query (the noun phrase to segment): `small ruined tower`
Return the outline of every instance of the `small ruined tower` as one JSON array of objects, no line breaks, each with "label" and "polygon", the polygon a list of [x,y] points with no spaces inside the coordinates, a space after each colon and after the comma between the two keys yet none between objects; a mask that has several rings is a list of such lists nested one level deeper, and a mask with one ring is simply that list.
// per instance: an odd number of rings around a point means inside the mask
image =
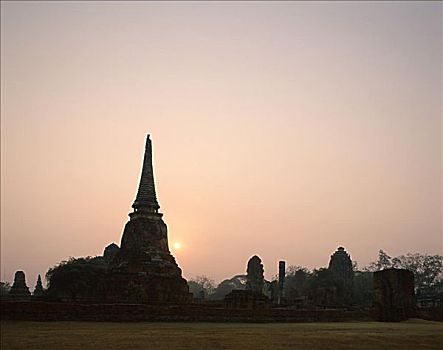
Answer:
[{"label": "small ruined tower", "polygon": [[33,296],[39,296],[43,295],[44,290],[43,288],[40,274],[39,273],[35,288],[33,294]]},{"label": "small ruined tower", "polygon": [[15,274],[14,281],[12,286],[9,292],[9,295],[15,299],[24,300],[26,300],[30,298],[31,294],[28,287],[27,287],[25,279],[25,273],[22,271],[17,271]]},{"label": "small ruined tower", "polygon": [[226,308],[243,308],[250,309],[263,308],[267,307],[269,301],[263,292],[264,286],[264,269],[261,260],[258,256],[254,255],[248,262],[247,267],[247,275],[246,288],[245,290],[233,289],[230,293],[226,295],[224,300]]},{"label": "small ruined tower", "polygon": [[105,247],[103,254],[103,257],[106,262],[110,263],[115,256],[116,256],[120,249],[115,243],[112,243]]},{"label": "small ruined tower", "polygon": [[260,258],[256,254],[248,261],[247,268],[247,278],[246,289],[254,292],[261,293],[263,292],[264,280],[264,270],[262,262]]},{"label": "small ruined tower", "polygon": [[335,283],[338,287],[338,304],[348,305],[352,303],[352,298],[353,280],[354,274],[352,262],[350,255],[347,253],[343,247],[339,247],[331,256],[328,269],[331,273]]},{"label": "small ruined tower", "polygon": [[332,273],[335,278],[343,280],[353,280],[353,270],[352,261],[349,255],[343,247],[339,247],[336,252],[334,252],[331,256],[328,268]]}]

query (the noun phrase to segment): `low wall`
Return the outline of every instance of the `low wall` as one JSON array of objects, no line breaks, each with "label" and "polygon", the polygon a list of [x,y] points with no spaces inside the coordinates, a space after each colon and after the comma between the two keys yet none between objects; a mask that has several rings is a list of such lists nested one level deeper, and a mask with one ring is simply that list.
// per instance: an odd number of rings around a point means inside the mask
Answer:
[{"label": "low wall", "polygon": [[443,322],[443,307],[437,307],[433,308],[420,308],[418,311],[418,316],[423,319],[427,320]]},{"label": "low wall", "polygon": [[154,321],[178,322],[182,321],[193,322],[335,322],[355,320],[371,320],[367,312],[348,312],[343,310],[323,309],[319,310],[283,309],[274,308],[268,309],[228,309],[223,307],[197,304],[171,305],[164,304],[160,305],[126,304],[94,304],[11,301],[4,301],[0,303],[1,311],[1,319],[6,320],[62,321],[117,321],[121,322]]}]

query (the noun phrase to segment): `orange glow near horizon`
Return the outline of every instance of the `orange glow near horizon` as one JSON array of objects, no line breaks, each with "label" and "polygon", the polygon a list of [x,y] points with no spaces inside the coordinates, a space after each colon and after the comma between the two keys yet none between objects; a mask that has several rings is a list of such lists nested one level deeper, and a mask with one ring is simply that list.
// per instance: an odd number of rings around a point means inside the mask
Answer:
[{"label": "orange glow near horizon", "polygon": [[25,270],[28,286],[33,290],[38,273],[44,276],[48,268],[70,257],[102,255],[104,247],[113,242],[119,244],[138,187],[146,134],[151,134],[157,195],[173,252],[185,278],[206,275],[217,282],[245,272],[248,259],[256,253],[262,259],[268,280],[277,273],[279,259],[312,269],[325,266],[336,248],[343,245],[360,267],[377,258],[379,248],[394,256],[411,252],[442,254],[442,133],[441,129],[442,63],[442,34],[441,3],[212,2],[1,2],[1,280],[12,281],[15,270]]}]

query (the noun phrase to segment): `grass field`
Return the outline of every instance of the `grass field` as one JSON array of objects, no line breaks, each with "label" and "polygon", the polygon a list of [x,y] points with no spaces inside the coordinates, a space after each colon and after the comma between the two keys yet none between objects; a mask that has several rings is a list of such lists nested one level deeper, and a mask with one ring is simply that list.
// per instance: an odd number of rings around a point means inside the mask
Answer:
[{"label": "grass field", "polygon": [[161,350],[184,349],[318,349],[415,349],[443,349],[443,323],[414,320],[401,323],[378,323],[374,322],[360,323],[273,323],[269,324],[223,323],[109,323],[87,322],[36,322],[2,321],[1,326],[1,349],[43,349],[47,350],[98,349],[157,349]]}]

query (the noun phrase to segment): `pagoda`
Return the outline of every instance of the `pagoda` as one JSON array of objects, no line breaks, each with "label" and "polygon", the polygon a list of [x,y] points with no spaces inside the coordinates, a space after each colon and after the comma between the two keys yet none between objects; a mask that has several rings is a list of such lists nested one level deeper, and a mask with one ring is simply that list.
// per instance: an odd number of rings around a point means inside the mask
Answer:
[{"label": "pagoda", "polygon": [[334,299],[334,304],[344,306],[349,306],[352,302],[352,298],[353,282],[354,274],[352,261],[350,255],[346,251],[344,247],[338,247],[338,249],[331,255],[329,264],[328,269],[331,273],[337,290]]},{"label": "pagoda", "polygon": [[186,280],[182,277],[182,273],[168,247],[167,227],[162,218],[163,214],[159,212],[160,207],[157,200],[155,188],[152,160],[152,144],[149,134],[146,140],[145,152],[140,182],[135,200],[132,206],[133,210],[129,215],[129,220],[126,224],[122,235],[120,248],[111,261],[108,281],[105,293],[107,301],[120,302],[141,302],[145,303],[158,302],[189,302],[192,296],[189,290]]}]

